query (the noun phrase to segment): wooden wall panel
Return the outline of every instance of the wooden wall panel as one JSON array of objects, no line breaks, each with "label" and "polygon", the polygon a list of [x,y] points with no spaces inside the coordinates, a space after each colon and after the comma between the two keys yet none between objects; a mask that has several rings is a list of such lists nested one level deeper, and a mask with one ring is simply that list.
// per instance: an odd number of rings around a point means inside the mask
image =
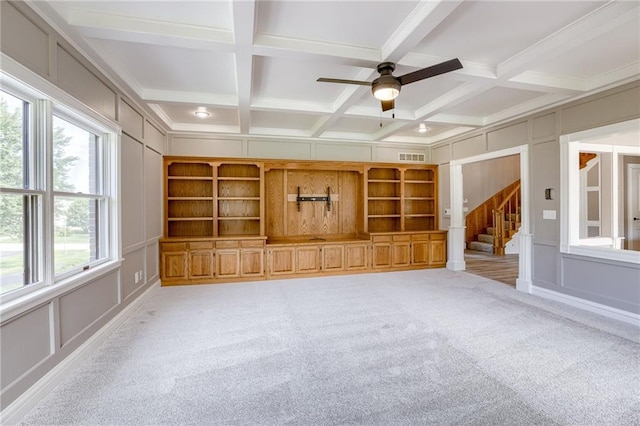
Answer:
[{"label": "wooden wall panel", "polygon": [[155,127],[152,123],[147,120],[144,120],[144,138],[145,144],[161,154],[165,153],[166,149],[166,138],[162,131]]},{"label": "wooden wall panel", "polygon": [[44,77],[49,76],[49,36],[46,31],[41,28],[24,15],[15,7],[13,3],[6,1],[1,1],[0,4],[1,31],[0,36],[0,45],[3,52],[27,66],[33,71]]},{"label": "wooden wall panel", "polygon": [[556,113],[550,113],[533,119],[532,122],[533,139],[549,138],[555,136],[556,130]]},{"label": "wooden wall panel", "polygon": [[0,377],[1,384],[3,391],[17,379],[51,355],[50,331],[51,325],[50,304],[46,304],[2,325],[2,344],[0,348],[0,363],[3,373]]},{"label": "wooden wall panel", "polygon": [[339,177],[340,182],[339,189],[339,201],[337,202],[340,219],[339,224],[339,233],[344,234],[353,234],[357,232],[358,216],[358,212],[361,198],[361,194],[358,193],[359,181],[364,177],[356,172],[340,172]]},{"label": "wooden wall panel", "polygon": [[124,132],[139,141],[143,141],[143,135],[144,117],[139,113],[125,100],[121,98],[120,103],[120,107],[118,121]]},{"label": "wooden wall panel", "polygon": [[481,154],[487,151],[486,143],[484,135],[478,135],[473,137],[472,137],[452,144],[452,159],[459,159]]},{"label": "wooden wall panel", "polygon": [[110,119],[115,120],[116,116],[116,93],[71,54],[62,47],[58,45],[57,54],[57,63],[58,83],[64,90],[105,116]]},{"label": "wooden wall panel", "polygon": [[572,104],[562,109],[561,133],[564,134],[586,129],[597,127],[608,124],[638,117],[640,114],[640,87],[636,86],[628,89],[593,99],[586,100],[582,103],[578,104]]},{"label": "wooden wall panel", "polygon": [[265,215],[266,235],[277,237],[286,236],[285,227],[285,203],[282,201],[287,198],[284,192],[284,170],[271,170],[265,174]]},{"label": "wooden wall panel", "polygon": [[521,145],[526,144],[528,140],[528,125],[526,121],[495,130],[487,133],[487,147],[488,151],[495,151]]},{"label": "wooden wall panel", "polygon": [[[302,235],[317,235],[336,234],[340,233],[340,217],[336,202],[332,203],[332,211],[327,211],[326,202],[301,202],[299,212],[296,201],[288,201],[287,206],[287,236]],[[287,189],[286,194],[297,194],[299,186],[301,195],[326,194],[328,186],[334,193],[339,189],[337,171],[320,171],[288,170],[287,175]]]}]

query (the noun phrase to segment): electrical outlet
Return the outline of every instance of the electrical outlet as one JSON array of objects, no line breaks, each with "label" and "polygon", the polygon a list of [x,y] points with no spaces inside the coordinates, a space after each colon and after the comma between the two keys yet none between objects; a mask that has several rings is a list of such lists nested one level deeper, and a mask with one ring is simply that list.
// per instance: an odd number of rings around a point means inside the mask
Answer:
[{"label": "electrical outlet", "polygon": [[139,280],[142,281],[143,279],[143,272],[141,269],[139,272]]}]

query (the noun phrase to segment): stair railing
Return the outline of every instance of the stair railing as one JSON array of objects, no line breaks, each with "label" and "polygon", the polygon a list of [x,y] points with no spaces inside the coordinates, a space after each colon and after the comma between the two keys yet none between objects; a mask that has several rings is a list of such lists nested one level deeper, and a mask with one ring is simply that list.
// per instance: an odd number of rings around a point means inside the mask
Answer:
[{"label": "stair railing", "polygon": [[493,211],[510,195],[517,186],[519,189],[520,181],[519,179],[499,191],[472,210],[468,212],[465,219],[466,231],[466,242],[468,244],[475,240],[478,235],[483,232],[488,227],[493,227],[494,225]]},{"label": "stair railing", "polygon": [[520,217],[521,213],[520,209],[521,205],[520,192],[520,180],[511,191],[507,194],[503,200],[493,211],[493,222],[494,228],[493,251],[495,255],[504,255],[506,243],[510,240],[512,236],[516,231],[520,222]]}]

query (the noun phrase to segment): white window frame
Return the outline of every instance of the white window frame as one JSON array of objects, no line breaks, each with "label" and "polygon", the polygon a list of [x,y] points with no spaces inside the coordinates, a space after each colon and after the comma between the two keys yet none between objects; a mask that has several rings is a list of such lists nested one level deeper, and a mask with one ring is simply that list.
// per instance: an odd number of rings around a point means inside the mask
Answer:
[{"label": "white window frame", "polygon": [[[640,264],[640,252],[615,248],[620,246],[620,240],[618,223],[619,211],[619,198],[617,189],[619,184],[619,155],[640,155],[640,147],[634,146],[623,146],[607,144],[590,143],[589,141],[599,138],[603,138],[621,131],[640,128],[640,119],[639,119],[560,136],[560,193],[561,197],[560,210],[560,252],[565,253],[636,264]],[[612,237],[608,237],[580,239],[580,227],[579,155],[580,151],[598,152],[602,153],[607,152],[612,153],[613,157],[612,166],[612,191],[611,216],[613,220],[612,229]]]},{"label": "white window frame", "polygon": [[[42,248],[38,266],[41,270],[38,283],[30,284],[0,296],[0,321],[12,317],[119,268],[121,264],[122,252],[120,232],[121,227],[119,175],[120,171],[119,150],[121,130],[117,123],[100,115],[68,94],[0,52],[0,87],[9,93],[14,94],[32,103],[31,113],[36,117],[29,122],[33,125],[31,136],[38,139],[31,143],[35,148],[36,169],[45,171],[45,175],[37,177],[37,190],[18,191],[33,193],[42,196],[42,204],[39,233]],[[106,169],[103,177],[104,194],[107,198],[106,209],[108,216],[101,232],[105,241],[106,259],[81,269],[55,277],[53,261],[53,198],[52,117],[54,113],[62,118],[68,119],[102,137],[104,159],[102,165]]]}]

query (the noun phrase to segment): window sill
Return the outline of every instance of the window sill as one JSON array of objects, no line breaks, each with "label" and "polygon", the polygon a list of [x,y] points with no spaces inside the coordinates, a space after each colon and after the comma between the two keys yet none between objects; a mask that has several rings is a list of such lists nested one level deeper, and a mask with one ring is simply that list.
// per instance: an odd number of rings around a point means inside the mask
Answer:
[{"label": "window sill", "polygon": [[82,286],[103,276],[119,269],[121,265],[121,260],[115,260],[106,262],[74,276],[51,285],[46,286],[2,303],[0,306],[0,323],[3,323],[26,312],[49,302],[55,298],[74,290]]},{"label": "window sill", "polygon": [[567,249],[562,251],[562,253],[614,261],[629,263],[637,265],[640,265],[640,252],[628,250],[621,250],[608,247],[580,246],[569,246]]}]

